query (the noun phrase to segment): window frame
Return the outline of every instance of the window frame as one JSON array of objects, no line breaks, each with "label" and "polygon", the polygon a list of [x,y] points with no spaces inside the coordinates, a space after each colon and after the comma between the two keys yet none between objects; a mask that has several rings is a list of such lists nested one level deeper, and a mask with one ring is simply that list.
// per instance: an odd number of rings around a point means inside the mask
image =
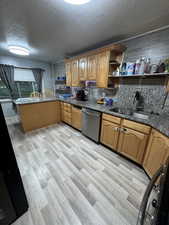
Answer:
[{"label": "window frame", "polygon": [[11,96],[8,90],[8,89],[0,77],[0,84],[2,81],[2,83],[5,87],[6,90],[7,88],[8,95],[6,96],[2,96],[0,93],[0,99],[7,99],[11,98]]},{"label": "window frame", "polygon": [[34,81],[15,81],[16,85],[19,98],[28,98],[24,96],[23,96],[20,85],[21,85],[20,82],[26,82],[31,83],[32,87],[32,92],[36,92],[36,86],[35,88],[36,82]]}]

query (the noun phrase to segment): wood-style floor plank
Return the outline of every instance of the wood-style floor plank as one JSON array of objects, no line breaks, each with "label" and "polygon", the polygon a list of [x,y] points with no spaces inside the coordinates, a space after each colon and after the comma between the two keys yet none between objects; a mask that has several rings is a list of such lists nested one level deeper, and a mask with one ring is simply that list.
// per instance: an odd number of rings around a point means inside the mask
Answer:
[{"label": "wood-style floor plank", "polygon": [[85,137],[79,132],[65,124],[60,124],[41,129],[25,134],[21,130],[20,125],[17,118],[8,118],[7,121],[10,134],[17,160],[21,173],[29,204],[29,211],[12,225],[135,225],[141,200],[148,182],[148,178],[142,170],[132,163],[101,145],[95,143]]}]

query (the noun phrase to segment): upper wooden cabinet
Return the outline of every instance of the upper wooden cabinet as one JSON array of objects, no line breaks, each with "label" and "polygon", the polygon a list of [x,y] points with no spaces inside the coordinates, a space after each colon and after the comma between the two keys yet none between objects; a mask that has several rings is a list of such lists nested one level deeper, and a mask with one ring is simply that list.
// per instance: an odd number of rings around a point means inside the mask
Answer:
[{"label": "upper wooden cabinet", "polygon": [[96,80],[97,72],[97,55],[90,55],[92,56],[88,56],[87,61],[87,79],[90,80]]},{"label": "upper wooden cabinet", "polygon": [[78,68],[79,70],[78,65],[78,60],[73,60],[71,63],[71,67],[72,81],[72,86],[79,86],[79,79]]},{"label": "upper wooden cabinet", "polygon": [[[68,85],[76,86],[80,86],[80,81],[91,80],[96,80],[97,84],[97,87],[105,88],[109,87],[113,87],[114,83],[113,79],[111,79],[111,77],[120,65],[122,63],[123,55],[124,50],[125,51],[126,47],[122,45],[116,44],[111,44],[95,50],[93,50],[81,55],[70,59],[66,59],[67,86]],[[67,63],[70,62],[71,66]]]},{"label": "upper wooden cabinet", "polygon": [[163,135],[159,132],[155,130],[152,130],[148,145],[146,155],[144,161],[143,166],[147,173],[152,177],[155,173],[160,167],[160,166],[164,164],[166,160],[169,155],[169,138]]},{"label": "upper wooden cabinet", "polygon": [[71,78],[72,80],[71,76],[72,78],[71,69],[71,62],[67,62],[65,63],[66,71],[66,86],[71,86]]},{"label": "upper wooden cabinet", "polygon": [[79,77],[80,81],[83,81],[87,80],[87,57],[82,57],[84,58],[80,58],[79,61]]},{"label": "upper wooden cabinet", "polygon": [[107,51],[103,52],[99,54],[98,53],[97,60],[97,76],[96,81],[97,87],[104,88],[106,88],[108,84],[108,77],[109,67],[110,51]]},{"label": "upper wooden cabinet", "polygon": [[142,164],[143,158],[145,151],[146,146],[148,138],[148,135],[128,128],[122,127],[121,129],[119,141],[118,150],[119,152],[127,157],[140,164]]}]

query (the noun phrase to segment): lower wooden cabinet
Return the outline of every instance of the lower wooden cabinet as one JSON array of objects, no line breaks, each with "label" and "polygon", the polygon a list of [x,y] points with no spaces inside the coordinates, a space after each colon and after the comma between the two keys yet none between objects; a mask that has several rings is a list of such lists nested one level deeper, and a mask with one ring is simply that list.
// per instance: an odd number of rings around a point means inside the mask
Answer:
[{"label": "lower wooden cabinet", "polygon": [[19,105],[18,106],[18,112],[20,116],[21,124],[23,128],[24,132],[26,132],[30,131],[51,125],[60,122],[60,102],[58,101],[50,101],[48,102],[41,102]]},{"label": "lower wooden cabinet", "polygon": [[164,164],[166,160],[169,155],[169,138],[163,135],[159,132],[155,130],[152,130],[147,149],[145,158],[143,164],[143,166],[147,173],[152,177],[162,164]]},{"label": "lower wooden cabinet", "polygon": [[150,129],[150,127],[142,124],[127,120],[121,120],[120,118],[112,116],[107,114],[103,114],[101,133],[101,143],[102,143],[107,146],[114,150],[118,151],[121,154],[140,164],[142,164],[144,155],[145,155],[145,150],[147,145]]},{"label": "lower wooden cabinet", "polygon": [[80,130],[81,130],[82,126],[82,113],[81,109],[80,109],[76,107],[72,106],[72,126],[77,129]]},{"label": "lower wooden cabinet", "polygon": [[117,150],[118,139],[119,135],[119,125],[111,122],[110,121],[102,120],[101,138],[101,143],[102,143],[111,148],[115,150]]},{"label": "lower wooden cabinet", "polygon": [[143,159],[147,142],[148,138],[148,135],[128,128],[123,127],[121,129],[119,141],[118,147],[118,151],[125,156],[140,164],[142,164]]},{"label": "lower wooden cabinet", "polygon": [[64,122],[69,124],[70,126],[71,124],[72,118],[72,114],[71,105],[67,103],[62,102],[61,105],[61,120]]}]

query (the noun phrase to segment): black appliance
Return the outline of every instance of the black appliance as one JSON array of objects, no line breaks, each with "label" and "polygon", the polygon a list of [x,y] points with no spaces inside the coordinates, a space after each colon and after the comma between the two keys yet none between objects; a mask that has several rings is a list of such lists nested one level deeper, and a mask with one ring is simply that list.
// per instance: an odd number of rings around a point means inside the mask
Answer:
[{"label": "black appliance", "polygon": [[0,141],[1,145],[0,156],[0,225],[9,225],[28,210],[28,204],[25,193],[22,181],[19,170],[17,164],[14,152],[9,135],[5,119],[3,113],[1,105],[0,106]]},{"label": "black appliance", "polygon": [[76,99],[80,101],[86,101],[87,99],[87,97],[84,90],[77,90],[76,95]]},{"label": "black appliance", "polygon": [[137,225],[169,225],[169,160],[168,158],[165,164],[166,165],[162,165],[152,178],[147,188],[142,201],[138,218]]}]

